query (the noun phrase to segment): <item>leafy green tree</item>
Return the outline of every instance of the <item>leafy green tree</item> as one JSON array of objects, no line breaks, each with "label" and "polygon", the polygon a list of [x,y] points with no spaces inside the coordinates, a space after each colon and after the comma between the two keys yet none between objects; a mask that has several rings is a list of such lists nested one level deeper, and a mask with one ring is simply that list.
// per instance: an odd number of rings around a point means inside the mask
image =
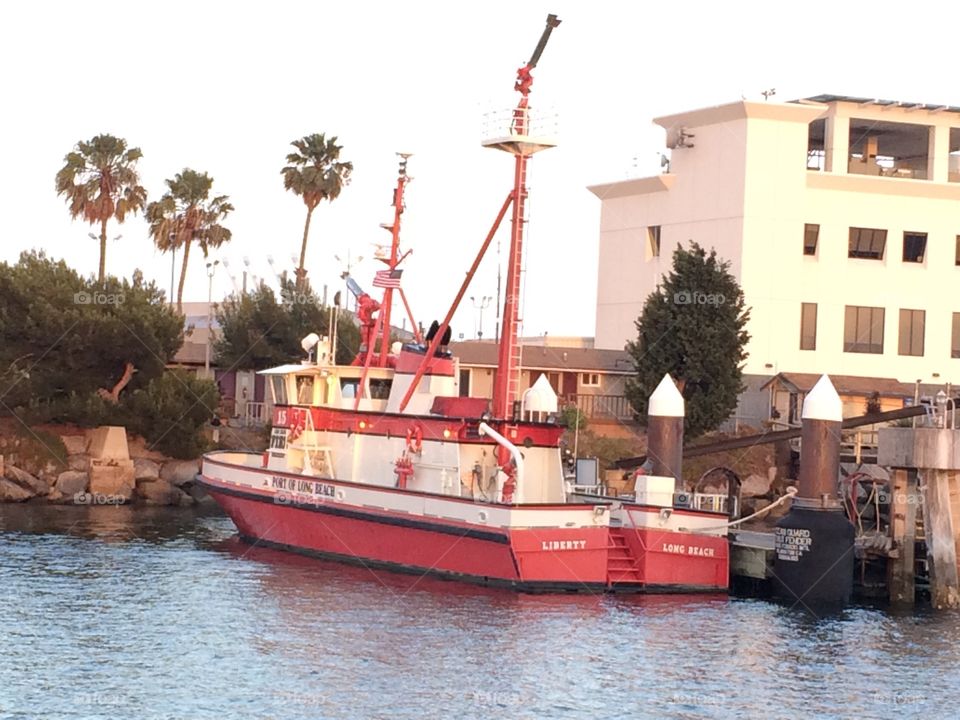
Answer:
[{"label": "leafy green tree", "polygon": [[199,245],[206,259],[211,248],[217,248],[231,239],[232,233],[222,223],[234,208],[227,195],[211,196],[213,179],[206,174],[186,168],[172,179],[166,179],[168,190],[159,201],[150,203],[146,212],[150,235],[158,249],[165,252],[177,249],[183,249],[182,264],[177,293],[177,310],[182,314],[182,298],[191,245],[195,242]]},{"label": "leafy green tree", "polygon": [[128,420],[127,426],[145,438],[151,447],[173,457],[192,458],[198,457],[206,448],[202,432],[219,406],[219,394],[216,384],[211,380],[198,378],[195,374],[176,370],[171,370],[153,379],[146,387],[134,391],[124,404]]},{"label": "leafy green tree", "polygon": [[667,372],[674,378],[685,399],[686,407],[685,433],[689,439],[715,429],[735,411],[742,386],[742,366],[746,356],[745,347],[750,337],[745,329],[749,316],[742,291],[729,270],[729,264],[717,258],[715,250],[708,253],[694,242],[688,250],[678,247],[674,253],[672,270],[646,301],[641,316],[636,322],[638,337],[625,347],[635,363],[637,375],[627,383],[626,394],[640,422],[646,422],[648,398]]},{"label": "leafy green tree", "polygon": [[[306,290],[298,291],[293,282],[284,281],[278,298],[272,289],[262,283],[250,293],[232,296],[218,306],[216,315],[221,330],[214,343],[216,362],[220,367],[259,370],[295,361],[304,355],[300,343],[302,338],[314,331],[321,336],[330,334],[331,308],[321,308],[319,300],[306,284]],[[336,358],[338,363],[347,364],[354,358],[359,348],[360,332],[348,313],[341,312],[338,322]]]},{"label": "leafy green tree", "polygon": [[141,185],[136,164],[143,154],[139,148],[128,148],[126,140],[102,133],[87,141],[81,141],[64,157],[65,164],[56,175],[56,188],[58,196],[64,196],[73,219],[80,217],[91,225],[100,224],[100,254],[98,280],[102,286],[105,280],[105,263],[108,221],[113,217],[122,225],[127,215],[142,211],[146,205],[147,193]]},{"label": "leafy green tree", "polygon": [[349,184],[353,168],[352,162],[339,160],[342,147],[336,144],[337,136],[328,138],[322,133],[315,133],[291,142],[297,151],[287,155],[287,165],[282,170],[285,189],[301,197],[307,209],[298,268],[296,272],[296,287],[301,290],[305,287],[306,273],[305,265],[307,244],[312,214],[322,200],[335,200],[345,185]]},{"label": "leafy green tree", "polygon": [[182,320],[165,305],[162,291],[136,271],[131,282],[108,276],[102,284],[82,277],[62,261],[53,261],[41,252],[23,252],[16,264],[0,263],[0,373],[6,381],[0,389],[0,410],[7,411],[30,404],[66,401],[73,394],[83,404],[92,393],[115,405],[127,384],[139,388],[163,373],[165,365],[182,345]]}]

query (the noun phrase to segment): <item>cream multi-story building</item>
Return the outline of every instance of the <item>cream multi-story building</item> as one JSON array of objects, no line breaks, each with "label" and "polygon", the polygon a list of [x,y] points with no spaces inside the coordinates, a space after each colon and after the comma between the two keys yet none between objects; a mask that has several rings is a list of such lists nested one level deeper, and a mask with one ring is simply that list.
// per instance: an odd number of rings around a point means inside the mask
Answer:
[{"label": "cream multi-story building", "polygon": [[634,324],[645,300],[671,266],[671,255],[678,244],[699,243],[729,262],[751,309],[746,375],[756,381],[784,373],[815,373],[936,384],[960,382],[960,108],[825,95],[790,103],[742,101],[658,118],[672,152],[667,173],[590,187],[602,201],[596,329],[596,348],[621,348],[637,335]]}]

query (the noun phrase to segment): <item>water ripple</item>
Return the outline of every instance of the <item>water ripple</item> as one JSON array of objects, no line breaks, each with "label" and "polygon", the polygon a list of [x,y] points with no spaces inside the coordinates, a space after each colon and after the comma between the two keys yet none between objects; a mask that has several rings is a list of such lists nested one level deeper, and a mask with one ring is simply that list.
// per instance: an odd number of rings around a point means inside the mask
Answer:
[{"label": "water ripple", "polygon": [[208,511],[103,507],[55,508],[23,506],[0,509],[0,717],[4,720],[174,720],[458,717],[569,718],[936,718],[953,716],[953,697],[960,688],[960,620],[956,614],[892,614],[858,607],[824,620],[763,602],[703,596],[528,596],[336,565],[242,544],[229,520]]}]

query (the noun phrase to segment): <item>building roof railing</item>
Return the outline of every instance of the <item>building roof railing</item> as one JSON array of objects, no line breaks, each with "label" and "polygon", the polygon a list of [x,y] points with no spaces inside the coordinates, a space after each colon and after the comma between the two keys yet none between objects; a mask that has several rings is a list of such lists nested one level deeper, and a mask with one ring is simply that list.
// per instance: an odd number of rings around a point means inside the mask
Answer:
[{"label": "building roof railing", "polygon": [[873,105],[883,108],[896,107],[905,109],[924,110],[932,112],[947,112],[960,113],[960,107],[940,104],[930,104],[891,100],[828,94],[815,95],[795,102],[813,102],[827,104],[837,102],[849,102],[864,106]]}]

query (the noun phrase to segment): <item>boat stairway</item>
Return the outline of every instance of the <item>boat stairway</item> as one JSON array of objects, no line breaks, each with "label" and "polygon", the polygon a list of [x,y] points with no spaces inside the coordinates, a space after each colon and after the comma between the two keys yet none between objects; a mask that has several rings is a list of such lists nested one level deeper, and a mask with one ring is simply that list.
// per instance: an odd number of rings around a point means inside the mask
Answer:
[{"label": "boat stairway", "polygon": [[640,583],[642,578],[636,564],[636,559],[627,544],[621,529],[611,528],[609,534],[610,542],[608,546],[607,563],[607,586],[623,583]]}]

